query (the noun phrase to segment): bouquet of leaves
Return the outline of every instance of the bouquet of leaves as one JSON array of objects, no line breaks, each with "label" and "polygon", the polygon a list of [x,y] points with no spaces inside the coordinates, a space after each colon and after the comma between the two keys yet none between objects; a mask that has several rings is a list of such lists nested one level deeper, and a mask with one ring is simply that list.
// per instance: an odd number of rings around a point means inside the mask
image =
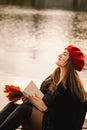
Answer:
[{"label": "bouquet of leaves", "polygon": [[5,85],[4,92],[6,93],[6,97],[9,98],[7,99],[13,102],[18,102],[16,101],[20,100],[23,95],[19,86],[9,85]]}]

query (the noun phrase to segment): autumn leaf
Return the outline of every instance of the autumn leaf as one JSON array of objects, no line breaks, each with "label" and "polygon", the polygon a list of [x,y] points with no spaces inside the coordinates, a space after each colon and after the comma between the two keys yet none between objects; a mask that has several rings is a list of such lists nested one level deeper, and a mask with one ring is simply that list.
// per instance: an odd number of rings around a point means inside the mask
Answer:
[{"label": "autumn leaf", "polygon": [[9,85],[5,85],[4,92],[6,93],[6,97],[9,98],[7,99],[13,102],[18,102],[16,101],[20,100],[23,95],[19,86]]}]

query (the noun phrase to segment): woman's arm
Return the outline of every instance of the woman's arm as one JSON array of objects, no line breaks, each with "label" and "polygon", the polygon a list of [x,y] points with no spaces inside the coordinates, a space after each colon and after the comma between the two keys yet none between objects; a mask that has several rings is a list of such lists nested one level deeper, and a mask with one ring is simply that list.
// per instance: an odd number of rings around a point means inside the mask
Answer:
[{"label": "woman's arm", "polygon": [[29,99],[30,98],[32,99],[33,103],[35,106],[36,107],[41,111],[45,111],[47,108],[46,104],[44,103],[42,99],[40,99],[36,94],[32,96],[29,96],[29,98],[28,98],[24,96],[22,96],[22,101],[25,102],[31,103]]},{"label": "woman's arm", "polygon": [[22,101],[25,102],[31,102],[28,100],[30,99],[24,96],[22,96]]},{"label": "woman's arm", "polygon": [[37,94],[34,95],[29,97],[32,98],[34,105],[41,111],[46,111],[47,107],[43,100],[39,98]]}]

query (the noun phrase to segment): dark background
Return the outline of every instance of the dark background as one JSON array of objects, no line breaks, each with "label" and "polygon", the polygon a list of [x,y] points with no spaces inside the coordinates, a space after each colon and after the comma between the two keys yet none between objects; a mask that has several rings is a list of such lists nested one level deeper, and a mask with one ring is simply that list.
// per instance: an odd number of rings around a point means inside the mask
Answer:
[{"label": "dark background", "polygon": [[60,9],[58,8],[63,9],[71,10],[75,10],[79,11],[77,10],[87,11],[87,0],[0,0],[0,4],[3,5],[8,5],[6,4],[11,5],[16,5],[29,8],[42,9],[46,9],[47,7],[47,9],[51,8],[52,9],[56,8]]}]

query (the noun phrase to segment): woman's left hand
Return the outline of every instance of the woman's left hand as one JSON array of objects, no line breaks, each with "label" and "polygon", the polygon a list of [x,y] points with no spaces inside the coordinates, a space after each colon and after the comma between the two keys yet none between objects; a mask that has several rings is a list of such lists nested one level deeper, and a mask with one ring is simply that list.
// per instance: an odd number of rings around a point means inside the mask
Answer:
[{"label": "woman's left hand", "polygon": [[28,100],[30,99],[24,96],[22,96],[22,101],[25,102],[29,102],[27,103],[31,102]]},{"label": "woman's left hand", "polygon": [[28,97],[32,98],[34,105],[41,111],[45,111],[47,108],[46,104],[45,104],[41,98],[40,99],[36,93],[35,95],[31,96]]}]

